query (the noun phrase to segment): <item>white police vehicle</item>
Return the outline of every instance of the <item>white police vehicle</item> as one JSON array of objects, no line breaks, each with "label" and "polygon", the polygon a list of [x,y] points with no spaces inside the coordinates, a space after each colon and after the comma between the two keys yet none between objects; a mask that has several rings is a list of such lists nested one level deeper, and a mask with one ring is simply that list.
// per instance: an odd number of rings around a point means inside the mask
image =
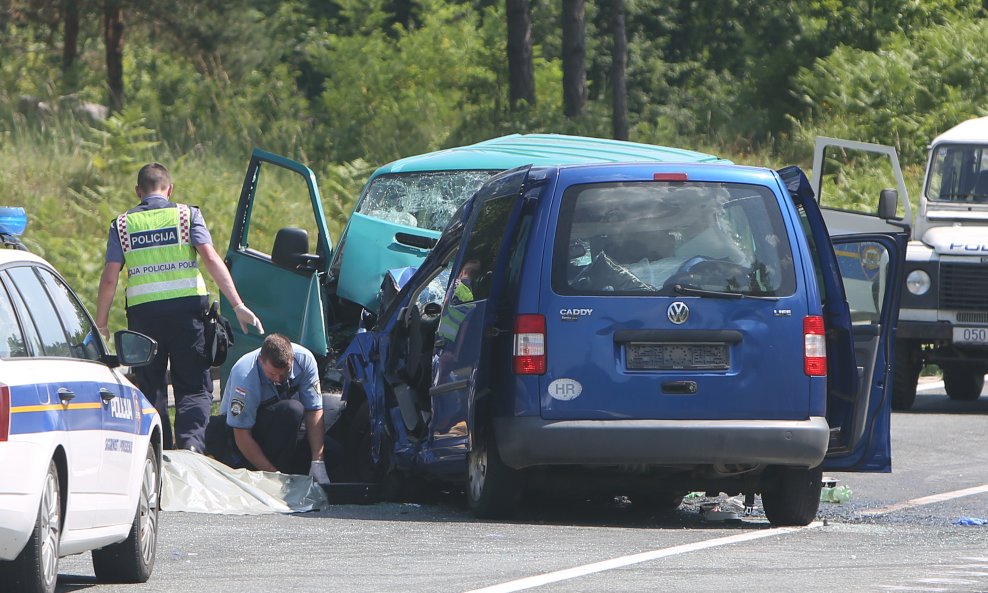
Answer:
[{"label": "white police vehicle", "polygon": [[27,224],[23,208],[0,208],[0,459],[0,586],[4,591],[54,592],[60,557],[92,550],[94,572],[99,581],[144,582],[151,576],[157,542],[161,457],[161,422],[153,406],[123,374],[120,365],[138,366],[151,361],[158,345],[150,338],[127,330],[115,333],[116,355],[111,355],[79,299],[47,261],[25,250],[17,238]]}]

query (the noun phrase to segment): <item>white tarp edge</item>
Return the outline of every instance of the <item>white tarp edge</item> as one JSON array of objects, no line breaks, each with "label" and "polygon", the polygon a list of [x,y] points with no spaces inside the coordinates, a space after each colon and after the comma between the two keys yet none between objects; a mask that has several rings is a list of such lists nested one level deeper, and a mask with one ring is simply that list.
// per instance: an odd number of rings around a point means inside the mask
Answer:
[{"label": "white tarp edge", "polygon": [[179,511],[238,515],[303,512],[326,509],[329,504],[325,490],[308,475],[293,475],[231,468],[207,456],[184,450],[170,450],[163,453],[161,509],[165,511]]}]

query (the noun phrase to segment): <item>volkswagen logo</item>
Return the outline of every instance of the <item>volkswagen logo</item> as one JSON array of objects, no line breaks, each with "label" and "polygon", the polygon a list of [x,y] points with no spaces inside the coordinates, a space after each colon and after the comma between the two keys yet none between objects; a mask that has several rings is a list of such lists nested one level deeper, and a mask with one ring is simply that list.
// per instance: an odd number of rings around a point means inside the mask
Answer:
[{"label": "volkswagen logo", "polygon": [[677,325],[685,323],[688,320],[690,311],[687,305],[682,302],[678,301],[672,303],[667,310],[667,317],[672,323]]}]

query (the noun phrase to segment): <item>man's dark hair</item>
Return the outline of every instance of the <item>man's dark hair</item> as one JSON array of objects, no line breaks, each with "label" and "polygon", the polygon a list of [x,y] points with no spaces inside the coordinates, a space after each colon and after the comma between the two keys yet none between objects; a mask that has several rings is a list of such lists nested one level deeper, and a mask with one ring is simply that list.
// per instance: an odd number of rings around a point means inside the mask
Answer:
[{"label": "man's dark hair", "polygon": [[283,369],[288,367],[292,363],[294,356],[292,345],[289,339],[281,334],[273,333],[265,337],[260,350],[260,357],[266,362],[279,369]]},{"label": "man's dark hair", "polygon": [[171,178],[167,168],[159,163],[154,162],[146,165],[141,168],[138,174],[137,186],[146,194],[159,190],[166,190],[171,184]]}]

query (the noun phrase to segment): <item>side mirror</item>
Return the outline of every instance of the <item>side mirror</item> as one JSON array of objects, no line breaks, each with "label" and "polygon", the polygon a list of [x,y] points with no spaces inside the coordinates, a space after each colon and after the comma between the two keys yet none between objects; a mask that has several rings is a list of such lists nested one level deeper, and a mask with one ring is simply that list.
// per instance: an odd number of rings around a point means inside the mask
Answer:
[{"label": "side mirror", "polygon": [[155,356],[157,351],[157,342],[148,336],[129,330],[121,330],[114,333],[115,346],[118,362],[126,366],[137,367],[149,364]]},{"label": "side mirror", "polygon": [[319,256],[308,253],[309,248],[307,231],[299,228],[287,227],[281,229],[277,232],[272,251],[272,262],[279,266],[294,270],[311,268],[321,259]]},{"label": "side mirror", "polygon": [[894,189],[886,188],[881,191],[879,201],[877,215],[884,220],[900,220],[901,218],[896,215],[898,200],[898,192]]}]

